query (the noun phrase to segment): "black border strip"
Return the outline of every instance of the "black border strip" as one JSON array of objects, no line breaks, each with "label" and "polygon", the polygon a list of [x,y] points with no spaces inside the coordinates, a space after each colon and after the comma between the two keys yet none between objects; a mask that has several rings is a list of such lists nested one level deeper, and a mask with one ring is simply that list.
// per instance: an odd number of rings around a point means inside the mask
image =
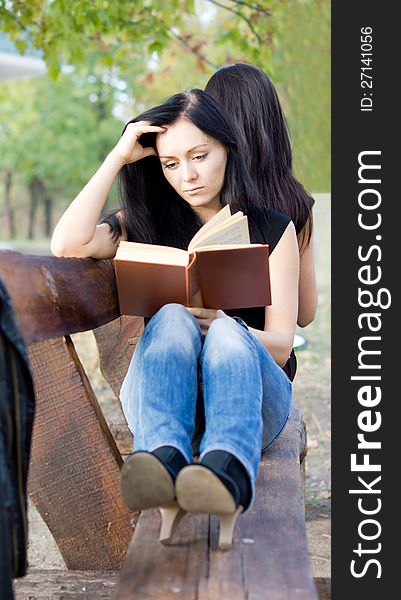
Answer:
[{"label": "black border strip", "polygon": [[[396,284],[401,272],[398,264],[400,232],[399,204],[401,200],[398,188],[400,145],[400,108],[396,91],[398,87],[400,25],[395,15],[397,3],[364,0],[332,1],[332,434],[332,596],[335,600],[376,599],[385,588],[394,590],[380,597],[398,597],[398,538],[400,502],[398,498],[400,440],[397,417],[401,394],[396,362],[399,354],[400,325],[397,310],[400,306]],[[351,470],[351,454],[356,454],[355,462],[362,466],[364,459],[381,471]],[[376,448],[358,448],[358,434],[364,434],[364,439],[381,445]],[[359,169],[358,159],[365,165],[376,165],[377,169]],[[364,313],[375,314],[371,318],[360,316]],[[363,430],[370,427],[377,430],[368,432]],[[372,61],[368,61],[370,44]],[[361,82],[373,82],[371,87]]]}]

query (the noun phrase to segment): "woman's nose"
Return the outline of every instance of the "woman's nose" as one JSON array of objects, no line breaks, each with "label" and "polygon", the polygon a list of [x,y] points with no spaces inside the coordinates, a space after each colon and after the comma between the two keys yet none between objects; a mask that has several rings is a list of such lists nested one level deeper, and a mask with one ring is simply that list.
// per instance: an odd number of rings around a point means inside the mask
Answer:
[{"label": "woman's nose", "polygon": [[198,176],[193,164],[189,163],[187,165],[185,162],[182,166],[182,174],[183,180],[187,182],[196,180],[197,176]]}]

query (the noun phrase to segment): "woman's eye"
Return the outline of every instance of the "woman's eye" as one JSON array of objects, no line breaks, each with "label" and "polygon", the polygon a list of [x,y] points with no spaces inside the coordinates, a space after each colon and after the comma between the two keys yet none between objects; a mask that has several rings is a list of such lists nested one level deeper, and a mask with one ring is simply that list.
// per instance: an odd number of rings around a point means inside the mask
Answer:
[{"label": "woman's eye", "polygon": [[[179,164],[176,160],[175,162],[171,162],[163,164],[163,169],[172,170],[178,168]],[[207,154],[206,152],[205,154],[193,156],[192,159],[193,160],[197,162],[201,162],[202,161],[206,158]]]}]

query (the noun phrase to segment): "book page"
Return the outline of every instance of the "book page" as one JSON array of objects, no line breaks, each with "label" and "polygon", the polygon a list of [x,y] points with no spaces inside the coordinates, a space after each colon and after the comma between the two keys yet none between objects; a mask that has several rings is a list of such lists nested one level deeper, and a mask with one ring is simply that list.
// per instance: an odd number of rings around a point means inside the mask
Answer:
[{"label": "book page", "polygon": [[[230,223],[232,224],[236,221],[242,218],[244,215],[241,210],[236,212],[236,213],[230,216],[220,223],[216,225],[211,226],[206,232],[202,232],[202,235],[196,237],[196,248],[205,243],[208,243],[208,239],[218,231],[225,227]],[[193,248],[192,243],[193,245],[193,239],[190,243],[190,247]]]},{"label": "book page", "polygon": [[242,249],[247,248],[245,249],[256,247],[269,247],[269,245],[267,244],[251,243],[253,244],[225,244],[219,245],[203,246],[198,248],[193,252],[199,253],[201,252],[225,250],[229,250],[236,249],[234,250]]},{"label": "book page", "polygon": [[225,205],[221,210],[202,226],[199,230],[194,236],[190,242],[189,246],[192,248],[202,238],[206,232],[215,227],[219,225],[231,217],[231,211],[229,205]]},{"label": "book page", "polygon": [[189,255],[188,251],[173,247],[133,242],[120,241],[114,260],[120,260],[136,262],[142,262],[160,264],[180,265],[185,266],[188,264],[189,259]]},{"label": "book page", "polygon": [[249,233],[247,215],[243,215],[238,218],[232,219],[225,225],[219,228],[213,229],[209,232],[210,233],[194,245],[191,243],[189,246],[189,251],[206,246],[215,245],[240,244],[250,244],[250,240]]}]

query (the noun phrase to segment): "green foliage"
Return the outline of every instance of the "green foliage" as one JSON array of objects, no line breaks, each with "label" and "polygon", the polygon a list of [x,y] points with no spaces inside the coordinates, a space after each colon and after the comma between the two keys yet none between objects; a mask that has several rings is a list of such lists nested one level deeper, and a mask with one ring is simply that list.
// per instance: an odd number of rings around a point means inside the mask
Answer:
[{"label": "green foliage", "polygon": [[314,192],[330,191],[330,38],[330,0],[299,0],[294,2],[282,3],[282,8],[274,11],[274,18],[272,22],[272,38],[271,59],[269,63],[273,80],[276,84],[292,136],[295,173],[306,188]]},{"label": "green foliage", "polygon": [[23,2],[17,0],[0,0],[0,27],[9,34],[22,53],[27,49],[28,38],[33,48],[42,50],[51,76],[57,78],[62,62],[79,66],[85,64],[88,53],[96,53],[97,66],[110,66],[112,61],[114,66],[125,71],[131,63],[144,55],[150,56],[154,52],[163,53],[173,40],[179,40],[183,45],[192,43],[195,50],[198,43],[188,28],[188,24],[195,15],[219,10],[226,15],[226,25],[215,32],[215,43],[224,45],[228,43],[247,56],[252,63],[257,60],[268,34],[270,14],[263,2],[228,0],[221,1],[215,0],[138,0],[120,0],[116,2],[104,0],[29,0]]},{"label": "green foliage", "polygon": [[90,80],[78,77],[60,76],[57,86],[46,78],[6,82],[1,89],[0,101],[2,117],[0,128],[0,145],[5,149],[0,158],[0,169],[11,168],[20,180],[27,184],[33,177],[37,177],[43,181],[49,193],[57,193],[73,197],[85,183],[114,144],[121,130],[121,123],[110,114],[114,103],[114,89],[103,73],[103,78],[93,75]]}]

